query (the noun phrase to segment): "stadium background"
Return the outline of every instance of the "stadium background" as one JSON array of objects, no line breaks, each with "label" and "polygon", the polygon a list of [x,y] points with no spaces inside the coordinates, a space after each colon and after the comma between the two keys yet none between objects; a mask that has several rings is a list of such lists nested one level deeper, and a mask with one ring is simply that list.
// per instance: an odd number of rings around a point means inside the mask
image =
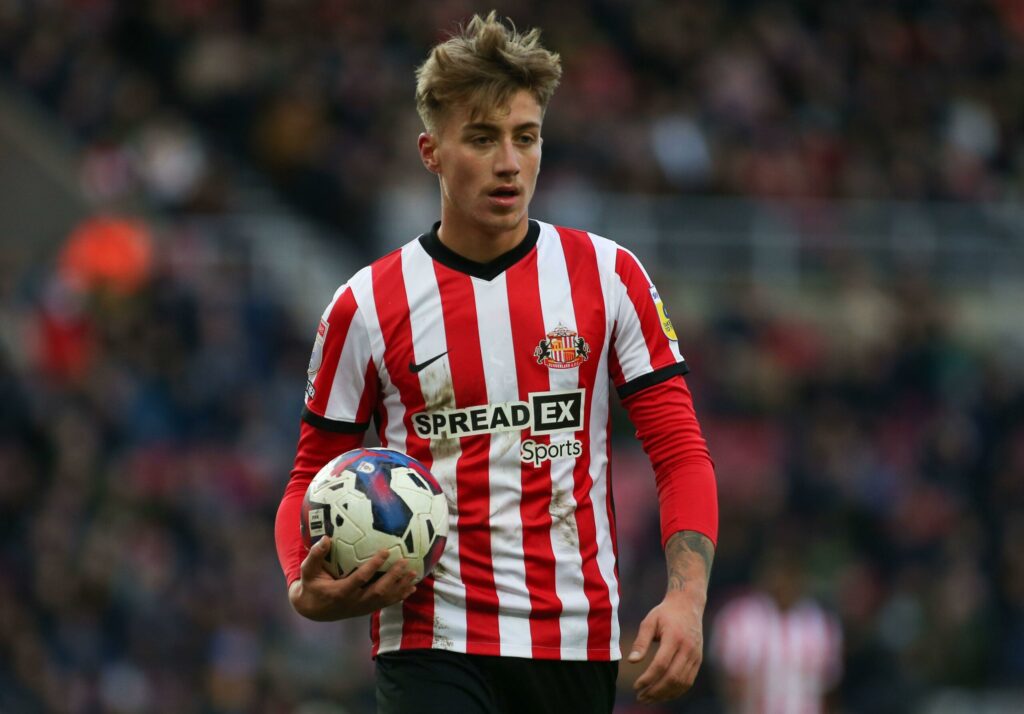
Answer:
[{"label": "stadium background", "polygon": [[[436,216],[436,188],[416,160],[412,70],[445,29],[483,7],[457,0],[410,4],[300,0],[2,1],[0,14],[0,712],[367,712],[373,706],[365,622],[312,624],[291,613],[273,551],[272,519],[293,456],[306,362],[320,309],[337,284],[362,263],[424,230]],[[797,552],[808,571],[808,590],[839,612],[846,633],[845,674],[835,700],[841,712],[999,712],[1024,710],[1024,326],[1019,307],[1024,294],[1024,5],[1016,0],[593,1],[493,3],[523,26],[540,26],[565,63],[565,79],[549,111],[535,217],[601,232],[633,248],[651,268],[677,327],[720,480],[722,525],[708,612],[748,585],[768,543]],[[625,423],[619,423],[616,480],[626,633],[660,597],[664,579],[649,470]],[[708,665],[687,700],[652,711],[721,711]],[[618,712],[633,711],[624,687]]]}]

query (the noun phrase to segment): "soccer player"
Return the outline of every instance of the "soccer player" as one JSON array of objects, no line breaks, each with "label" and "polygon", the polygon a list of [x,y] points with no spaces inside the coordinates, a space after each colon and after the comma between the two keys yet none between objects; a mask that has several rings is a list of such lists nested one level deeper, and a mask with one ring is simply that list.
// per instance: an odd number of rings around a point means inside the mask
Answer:
[{"label": "soccer player", "polygon": [[[441,220],[416,239],[353,275],[325,309],[314,344],[297,456],[277,517],[276,542],[294,610],[315,621],[369,615],[379,712],[611,712],[620,650],[617,611],[620,597],[609,464],[609,403],[612,386],[626,407],[656,474],[669,585],[663,600],[644,619],[628,656],[632,662],[650,661],[634,684],[640,702],[660,702],[679,696],[692,684],[702,660],[702,619],[717,530],[717,501],[713,469],[682,374],[688,371],[658,292],[633,254],[607,239],[529,219],[528,212],[540,166],[544,111],[561,75],[559,56],[541,47],[538,30],[520,33],[489,14],[434,48],[417,73],[416,101],[424,126],[417,143],[423,164],[440,181]],[[420,459],[438,477],[450,505],[450,534],[435,572],[417,584],[400,561],[375,582],[370,577],[386,558],[385,551],[347,577],[335,580],[324,569],[328,538],[304,550],[298,524],[302,497],[313,475],[333,456],[359,445],[372,420],[382,444]]]},{"label": "soccer player", "polygon": [[839,682],[842,671],[842,630],[838,618],[804,593],[805,575],[797,546],[786,549],[777,546],[765,556],[758,569],[758,588],[731,599],[716,616],[712,628],[710,655],[720,674],[720,690],[731,714],[818,714],[834,709],[827,706],[829,696]]}]

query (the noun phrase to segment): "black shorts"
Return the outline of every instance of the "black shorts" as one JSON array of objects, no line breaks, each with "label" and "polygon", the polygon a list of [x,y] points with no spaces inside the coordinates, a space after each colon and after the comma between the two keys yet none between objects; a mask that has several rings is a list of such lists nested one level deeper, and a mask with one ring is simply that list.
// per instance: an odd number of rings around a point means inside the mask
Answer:
[{"label": "black shorts", "polygon": [[618,662],[537,660],[524,658],[479,656],[439,650],[414,650],[381,654],[376,659],[377,714],[611,714],[614,704]]}]

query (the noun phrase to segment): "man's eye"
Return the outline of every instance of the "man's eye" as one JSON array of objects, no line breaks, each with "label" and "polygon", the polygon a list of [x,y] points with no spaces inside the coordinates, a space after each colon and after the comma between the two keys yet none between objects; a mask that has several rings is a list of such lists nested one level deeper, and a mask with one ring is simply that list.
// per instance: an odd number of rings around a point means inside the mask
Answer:
[{"label": "man's eye", "polygon": [[536,137],[532,135],[522,135],[520,138],[520,143],[525,144],[532,144],[536,142]]},{"label": "man's eye", "polygon": [[471,140],[473,144],[480,145],[485,145],[491,142],[490,137],[484,136],[477,136]]}]

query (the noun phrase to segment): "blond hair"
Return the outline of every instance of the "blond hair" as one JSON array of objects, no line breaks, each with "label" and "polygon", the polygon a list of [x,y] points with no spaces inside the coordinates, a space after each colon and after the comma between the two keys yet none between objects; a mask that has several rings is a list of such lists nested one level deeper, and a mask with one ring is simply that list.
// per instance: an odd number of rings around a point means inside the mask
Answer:
[{"label": "blond hair", "polygon": [[561,76],[560,56],[541,47],[539,29],[533,29],[526,33],[519,33],[513,25],[510,29],[497,19],[496,12],[492,10],[485,19],[476,14],[469,23],[446,41],[435,46],[424,63],[417,69],[416,102],[417,110],[427,131],[433,133],[437,131],[452,107],[461,104],[469,105],[472,119],[488,116],[496,109],[507,106],[516,92],[524,89],[530,91],[544,112]]}]

